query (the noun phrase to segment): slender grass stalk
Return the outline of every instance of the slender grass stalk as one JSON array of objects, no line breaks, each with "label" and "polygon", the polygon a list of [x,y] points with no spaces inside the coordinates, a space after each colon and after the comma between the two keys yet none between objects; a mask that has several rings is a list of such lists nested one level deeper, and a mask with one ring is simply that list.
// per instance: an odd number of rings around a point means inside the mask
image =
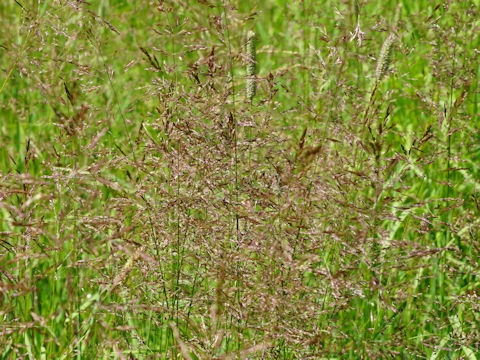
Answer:
[{"label": "slender grass stalk", "polygon": [[[227,4],[229,8],[229,4],[224,0],[222,10],[224,18],[225,18],[224,31],[227,42],[228,40],[229,78],[232,85],[232,110],[229,115],[229,119],[233,125],[233,142],[234,150],[233,148],[234,156],[233,154],[234,167],[235,189],[235,202],[238,203],[239,195],[238,167],[238,154],[237,150],[238,144],[238,125],[236,115],[236,97],[234,84],[233,80],[234,76],[233,71],[233,64],[232,57],[233,59],[231,44],[229,26],[228,18],[227,13]],[[239,224],[239,216],[237,211],[235,211],[235,216],[236,239],[238,242]]]}]

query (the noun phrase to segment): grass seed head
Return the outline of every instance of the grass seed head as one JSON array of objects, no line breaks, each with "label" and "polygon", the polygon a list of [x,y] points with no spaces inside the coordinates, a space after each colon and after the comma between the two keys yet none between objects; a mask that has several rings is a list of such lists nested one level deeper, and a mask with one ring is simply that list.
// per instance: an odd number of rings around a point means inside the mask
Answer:
[{"label": "grass seed head", "polygon": [[257,64],[256,55],[256,40],[254,31],[249,31],[247,35],[246,49],[247,57],[246,73],[247,77],[247,97],[251,102],[256,93],[256,62]]},{"label": "grass seed head", "polygon": [[377,66],[375,74],[376,80],[378,83],[382,79],[388,70],[390,63],[391,59],[391,55],[395,38],[395,34],[390,34],[388,38],[384,42],[381,49],[377,63]]}]

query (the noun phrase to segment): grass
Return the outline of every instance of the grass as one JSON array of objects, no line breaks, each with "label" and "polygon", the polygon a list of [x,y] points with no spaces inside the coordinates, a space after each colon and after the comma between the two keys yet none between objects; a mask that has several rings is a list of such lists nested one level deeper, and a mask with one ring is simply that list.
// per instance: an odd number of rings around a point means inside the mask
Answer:
[{"label": "grass", "polygon": [[[241,359],[381,359],[386,358],[475,359],[480,352],[479,315],[479,184],[480,142],[478,114],[479,58],[479,1],[341,1],[158,1],[142,2],[101,0],[84,2],[18,0],[2,2],[0,103],[0,359]],[[247,98],[246,41],[249,31],[255,32],[257,89],[252,102]],[[394,33],[389,66],[378,66],[382,45]]]}]

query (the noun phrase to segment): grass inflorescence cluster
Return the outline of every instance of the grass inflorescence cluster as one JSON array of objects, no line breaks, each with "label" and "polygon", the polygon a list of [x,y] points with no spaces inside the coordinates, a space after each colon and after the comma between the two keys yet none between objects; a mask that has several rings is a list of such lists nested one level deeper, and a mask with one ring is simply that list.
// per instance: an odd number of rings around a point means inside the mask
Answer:
[{"label": "grass inflorescence cluster", "polygon": [[0,3],[0,293],[0,359],[477,359],[480,352],[479,230],[480,200],[479,44],[480,10],[478,1],[324,1],[109,1],[19,0]]}]

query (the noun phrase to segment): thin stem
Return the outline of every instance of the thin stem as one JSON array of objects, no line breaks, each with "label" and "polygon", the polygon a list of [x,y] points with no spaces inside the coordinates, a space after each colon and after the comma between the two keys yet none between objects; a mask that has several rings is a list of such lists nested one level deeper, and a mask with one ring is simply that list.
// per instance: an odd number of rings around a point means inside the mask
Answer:
[{"label": "thin stem", "polygon": [[[233,120],[234,126],[234,165],[235,187],[235,204],[238,204],[239,195],[238,172],[238,125],[236,117],[236,101],[234,84],[233,79],[233,66],[231,46],[230,35],[228,26],[229,26],[228,18],[226,8],[227,10],[227,1],[223,0],[223,13],[225,21],[224,29],[228,46],[229,62],[229,72],[230,80],[232,84],[232,111],[230,114],[231,120]],[[236,238],[237,244],[239,237],[239,219],[238,212],[239,211],[235,210],[235,216]]]}]

